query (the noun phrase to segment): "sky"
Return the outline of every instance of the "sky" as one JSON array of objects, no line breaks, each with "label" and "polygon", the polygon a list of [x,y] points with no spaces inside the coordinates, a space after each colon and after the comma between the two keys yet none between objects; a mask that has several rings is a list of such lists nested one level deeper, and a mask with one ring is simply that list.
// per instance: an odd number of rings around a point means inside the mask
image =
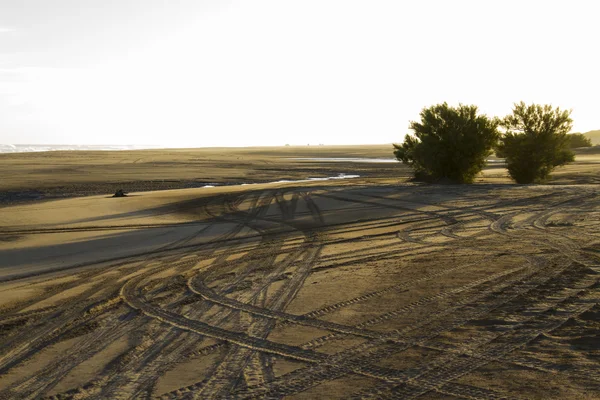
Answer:
[{"label": "sky", "polygon": [[411,120],[418,120],[421,108],[442,102],[478,105],[482,113],[501,116],[510,113],[513,104],[521,100],[572,109],[573,131],[600,129],[598,55],[597,7],[594,1],[478,0],[415,0],[411,1],[381,0],[0,0],[0,144],[130,144],[178,147],[233,146],[301,144],[346,144],[389,143],[402,141]]}]

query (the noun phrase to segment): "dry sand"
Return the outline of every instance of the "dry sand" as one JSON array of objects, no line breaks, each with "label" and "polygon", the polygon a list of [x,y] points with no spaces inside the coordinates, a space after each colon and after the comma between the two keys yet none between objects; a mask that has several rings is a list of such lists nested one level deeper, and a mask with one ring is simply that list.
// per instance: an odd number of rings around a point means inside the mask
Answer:
[{"label": "dry sand", "polygon": [[[474,185],[429,185],[406,183],[407,170],[398,164],[338,164],[287,160],[290,156],[384,157],[384,147],[341,149],[238,149],[232,152],[185,150],[168,166],[143,160],[167,160],[176,153],[144,152],[93,153],[87,160],[78,153],[42,154],[0,158],[0,164],[13,169],[2,190],[11,191],[39,189],[47,195],[62,186],[66,199],[6,203],[0,213],[0,398],[109,399],[117,398],[286,399],[356,398],[489,399],[600,399],[600,155],[582,154],[577,163],[558,170],[549,185],[512,185],[501,167],[489,167]],[[363,168],[361,179],[137,192],[126,198],[110,198],[106,193],[84,197],[77,195],[96,193],[118,175],[139,189],[162,173],[172,173],[180,183],[197,179],[188,167],[191,158],[216,160],[211,173],[215,181],[255,171],[254,181],[297,179]],[[247,157],[247,166],[231,169],[226,158]],[[131,160],[118,168],[112,165],[113,160]],[[34,167],[39,175],[25,177]],[[305,171],[294,169],[304,162]]]}]

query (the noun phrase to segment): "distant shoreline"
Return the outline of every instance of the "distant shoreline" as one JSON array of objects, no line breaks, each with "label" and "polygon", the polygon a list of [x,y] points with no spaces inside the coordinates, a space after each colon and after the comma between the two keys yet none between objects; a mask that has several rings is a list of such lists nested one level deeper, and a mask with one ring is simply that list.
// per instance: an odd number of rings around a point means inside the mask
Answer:
[{"label": "distant shoreline", "polygon": [[0,154],[39,152],[54,151],[112,151],[156,149],[161,149],[161,146],[139,145],[63,145],[47,144],[43,145],[29,144],[0,144]]},{"label": "distant shoreline", "polygon": [[272,149],[276,148],[295,149],[299,148],[306,149],[338,148],[347,147],[365,147],[392,146],[391,142],[381,144],[345,144],[325,145],[321,144],[315,145],[268,145],[246,146],[209,146],[187,147],[170,147],[162,145],[78,145],[48,144],[0,144],[0,154],[25,153],[51,152],[62,151],[125,151],[148,150],[209,150],[232,149],[257,149],[268,148]]}]

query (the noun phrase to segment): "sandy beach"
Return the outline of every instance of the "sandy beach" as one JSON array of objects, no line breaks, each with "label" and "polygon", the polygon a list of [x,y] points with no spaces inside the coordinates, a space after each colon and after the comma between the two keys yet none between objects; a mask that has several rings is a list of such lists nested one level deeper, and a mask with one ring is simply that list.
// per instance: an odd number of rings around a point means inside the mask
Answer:
[{"label": "sandy beach", "polygon": [[[501,164],[491,162],[473,185],[443,185],[409,182],[410,171],[397,162],[328,161],[323,158],[391,158],[390,146],[290,147],[275,148],[32,153],[1,155],[0,166],[6,174],[0,185],[4,201],[0,210],[0,399],[53,399],[156,398],[247,399],[262,398],[309,399],[398,398],[445,399],[597,399],[600,385],[600,173],[600,154],[579,153],[575,163],[557,170],[547,185],[513,185]],[[110,197],[120,187],[131,193],[122,199]],[[355,176],[347,179],[313,180],[342,174]],[[36,191],[38,198],[14,195]]]}]

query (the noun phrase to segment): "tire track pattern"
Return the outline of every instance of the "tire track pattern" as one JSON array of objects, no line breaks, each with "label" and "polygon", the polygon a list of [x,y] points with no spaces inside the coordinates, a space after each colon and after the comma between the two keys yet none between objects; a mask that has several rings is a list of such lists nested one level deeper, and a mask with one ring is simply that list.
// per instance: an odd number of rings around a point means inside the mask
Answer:
[{"label": "tire track pattern", "polygon": [[[514,355],[543,335],[549,335],[598,310],[600,261],[596,251],[598,226],[591,220],[578,227],[582,215],[596,215],[600,209],[597,190],[592,188],[544,187],[538,190],[500,187],[350,187],[335,188],[258,190],[231,195],[217,195],[196,204],[203,215],[211,216],[210,224],[198,222],[198,232],[146,256],[132,257],[77,275],[77,279],[50,289],[37,302],[91,281],[95,283],[72,298],[46,308],[28,310],[35,302],[18,304],[0,315],[0,372],[7,373],[32,361],[36,355],[67,337],[79,338],[73,347],[33,375],[24,377],[0,389],[0,398],[40,398],[47,395],[79,366],[117,341],[127,339],[128,348],[109,362],[92,381],[48,398],[196,398],[231,399],[278,398],[316,389],[352,373],[373,379],[376,384],[347,396],[353,398],[417,398],[432,392],[468,399],[518,399],[517,393],[468,385],[456,381],[493,362],[522,366],[539,372],[589,378],[589,389],[600,383],[600,369],[589,365],[559,371],[553,362]],[[308,276],[322,276],[346,266],[361,269],[398,262],[404,264],[408,278],[327,303],[299,316],[285,310],[309,290]],[[181,362],[205,359],[209,355],[214,358],[194,380],[167,394],[157,391],[162,377]],[[276,328],[294,333],[301,325],[323,333],[294,346],[269,339]],[[344,322],[345,310],[377,310],[379,302],[412,294],[422,292],[358,323]],[[388,361],[401,358],[411,351],[424,351],[420,361],[408,369]],[[58,228],[25,234],[124,229],[117,226]],[[220,224],[229,228],[213,241],[199,244],[194,240]],[[277,372],[282,359],[300,361],[301,367],[283,374]],[[165,226],[148,224],[128,228],[153,229]],[[469,341],[461,340],[463,332],[472,332]],[[420,273],[421,262],[431,267]]]}]

